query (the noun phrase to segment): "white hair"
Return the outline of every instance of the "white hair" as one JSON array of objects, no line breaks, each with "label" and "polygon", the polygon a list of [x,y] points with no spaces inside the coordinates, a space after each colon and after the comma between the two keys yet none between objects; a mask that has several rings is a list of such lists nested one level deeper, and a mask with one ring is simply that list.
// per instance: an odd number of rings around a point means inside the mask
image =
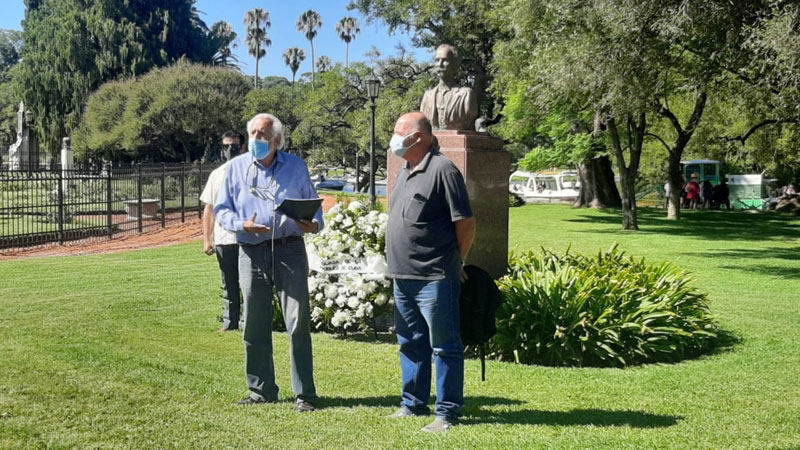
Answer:
[{"label": "white hair", "polygon": [[271,114],[265,113],[258,113],[247,122],[247,128],[248,138],[251,134],[253,129],[253,125],[256,120],[261,119],[268,119],[272,121],[272,126],[273,140],[277,134],[280,136],[280,143],[277,148],[282,150],[285,144],[285,139],[283,127],[282,123],[278,118]]}]

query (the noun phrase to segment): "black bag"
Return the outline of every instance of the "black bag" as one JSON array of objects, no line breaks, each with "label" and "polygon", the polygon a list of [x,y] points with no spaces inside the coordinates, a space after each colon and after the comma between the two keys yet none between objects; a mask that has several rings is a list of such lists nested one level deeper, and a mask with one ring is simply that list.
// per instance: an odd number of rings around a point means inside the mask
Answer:
[{"label": "black bag", "polygon": [[460,319],[462,344],[466,346],[477,346],[481,362],[481,379],[485,382],[485,350],[484,345],[490,338],[496,334],[496,311],[504,301],[503,296],[489,273],[473,264],[463,267],[469,279],[462,286],[460,298]]}]

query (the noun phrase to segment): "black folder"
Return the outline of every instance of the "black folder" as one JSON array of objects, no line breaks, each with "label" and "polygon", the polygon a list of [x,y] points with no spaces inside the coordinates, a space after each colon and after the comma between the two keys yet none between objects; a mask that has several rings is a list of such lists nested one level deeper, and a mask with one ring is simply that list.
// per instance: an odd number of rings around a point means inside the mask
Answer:
[{"label": "black folder", "polygon": [[275,210],[295,220],[312,220],[321,206],[323,199],[321,198],[307,199],[290,199],[286,198]]}]

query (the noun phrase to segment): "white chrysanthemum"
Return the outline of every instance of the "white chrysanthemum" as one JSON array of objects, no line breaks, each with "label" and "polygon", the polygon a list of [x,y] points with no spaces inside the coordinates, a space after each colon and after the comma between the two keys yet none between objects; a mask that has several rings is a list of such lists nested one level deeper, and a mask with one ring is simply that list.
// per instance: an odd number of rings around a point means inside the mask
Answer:
[{"label": "white chrysanthemum", "polygon": [[343,295],[339,295],[335,300],[336,304],[340,307],[344,307],[348,302],[348,298]]},{"label": "white chrysanthemum", "polygon": [[315,300],[320,301],[324,298],[324,294],[321,292],[319,292],[315,294]]},{"label": "white chrysanthemum", "polygon": [[363,318],[365,315],[365,311],[364,309],[359,307],[355,312],[355,317],[358,318]]},{"label": "white chrysanthemum", "polygon": [[335,284],[329,284],[325,289],[325,295],[328,299],[332,299],[336,298],[339,294],[337,287]]},{"label": "white chrysanthemum", "polygon": [[374,309],[372,305],[367,303],[368,304],[364,304],[364,312],[367,317],[373,317],[373,313]]},{"label": "white chrysanthemum", "polygon": [[323,311],[322,309],[318,307],[314,307],[314,308],[311,313],[311,318],[316,321],[322,313]]},{"label": "white chrysanthemum", "polygon": [[333,316],[331,320],[331,324],[335,327],[339,328],[346,324],[349,319],[349,315],[344,311],[337,311]]},{"label": "white chrysanthemum", "polygon": [[358,299],[362,300],[366,298],[368,294],[366,293],[364,289],[357,291],[356,297],[358,297]]},{"label": "white chrysanthemum", "polygon": [[354,201],[354,202],[349,203],[348,208],[349,211],[354,212],[358,212],[362,207],[363,209],[363,205],[362,203],[358,201]]},{"label": "white chrysanthemum", "polygon": [[352,296],[348,298],[347,302],[347,306],[351,308],[351,309],[355,309],[359,307],[360,302],[357,296]]},{"label": "white chrysanthemum", "polygon": [[330,308],[334,305],[334,301],[330,299],[329,299],[325,301],[325,306],[326,308]]},{"label": "white chrysanthemum", "polygon": [[387,303],[388,298],[386,294],[382,293],[378,295],[377,295],[374,301],[376,305],[381,306]]},{"label": "white chrysanthemum", "polygon": [[364,290],[366,294],[370,294],[374,292],[378,287],[377,283],[374,281],[370,281],[366,283],[365,283],[363,287],[363,291]]},{"label": "white chrysanthemum", "polygon": [[343,220],[342,224],[343,226],[348,228],[353,226],[354,224],[353,220],[349,217],[347,217]]}]

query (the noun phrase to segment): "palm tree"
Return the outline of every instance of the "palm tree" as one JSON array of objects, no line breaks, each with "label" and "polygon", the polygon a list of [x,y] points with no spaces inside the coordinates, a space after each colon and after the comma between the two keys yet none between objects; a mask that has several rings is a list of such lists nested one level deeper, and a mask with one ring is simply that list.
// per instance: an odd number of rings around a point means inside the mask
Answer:
[{"label": "palm tree", "polygon": [[317,61],[316,68],[319,73],[323,73],[328,71],[332,67],[332,63],[331,59],[327,56],[323,55]]},{"label": "palm tree", "polygon": [[210,32],[211,44],[216,50],[212,60],[212,64],[239,70],[238,65],[238,58],[234,55],[232,49],[238,48],[237,38],[237,34],[230,23],[223,21],[218,21],[212,25]]},{"label": "palm tree", "polygon": [[269,13],[261,8],[254,8],[245,14],[244,23],[247,27],[246,44],[247,42],[249,54],[256,58],[255,88],[258,89],[259,71],[259,61],[266,54],[266,50],[261,47],[270,47],[271,41],[267,34],[267,30],[271,25],[269,17]]},{"label": "palm tree", "polygon": [[357,19],[350,16],[346,16],[339,21],[336,27],[336,30],[340,37],[346,44],[346,67],[349,67],[349,45],[355,38],[356,34],[360,33],[359,23]]},{"label": "palm tree", "polygon": [[295,80],[295,76],[298,69],[301,63],[305,59],[305,55],[304,51],[300,48],[296,47],[290,47],[285,51],[283,55],[285,63],[291,70],[293,74],[292,83],[292,91],[294,88]]},{"label": "palm tree", "polygon": [[300,16],[297,22],[297,30],[303,33],[310,43],[311,49],[312,77],[312,85],[315,79],[314,64],[314,51],[313,40],[317,35],[317,29],[322,26],[322,22],[320,14],[313,10],[309,9]]}]

